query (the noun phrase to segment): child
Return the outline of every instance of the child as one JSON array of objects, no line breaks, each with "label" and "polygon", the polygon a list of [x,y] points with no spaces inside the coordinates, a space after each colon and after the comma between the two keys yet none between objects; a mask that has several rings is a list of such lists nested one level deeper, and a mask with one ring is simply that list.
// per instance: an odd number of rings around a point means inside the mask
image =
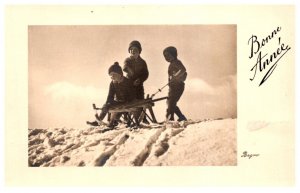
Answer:
[{"label": "child", "polygon": [[[109,68],[108,73],[112,80],[109,87],[109,91],[106,102],[102,107],[102,111],[98,117],[97,113],[96,116],[95,114],[97,121],[92,122],[88,122],[86,123],[94,126],[97,126],[102,123],[102,121],[108,112],[108,109],[113,106],[116,105],[127,103],[135,99],[135,93],[133,89],[132,83],[130,80],[123,76],[122,68],[120,67],[118,62],[116,62]],[[108,126],[110,129],[114,129],[115,123],[120,117],[122,113],[113,113],[110,121]]]},{"label": "child", "polygon": [[[130,53],[130,57],[126,58],[124,62],[124,64],[123,71],[127,73],[127,77],[133,82],[133,86],[136,94],[136,99],[144,99],[144,88],[143,84],[147,79],[149,75],[149,74],[146,62],[140,56],[142,49],[141,45],[139,41],[134,40],[129,44],[128,51]],[[145,116],[143,122],[147,124],[149,123]],[[140,109],[140,113],[136,113],[139,114],[143,111]]]},{"label": "child", "polygon": [[140,56],[142,49],[141,45],[139,41],[133,40],[129,45],[128,52],[130,53],[130,57],[126,58],[124,64],[123,71],[127,73],[127,78],[131,80],[132,80],[136,94],[136,98],[139,99],[144,99],[144,91],[143,82],[147,80],[149,74],[146,62]]},{"label": "child", "polygon": [[171,46],[164,49],[163,54],[166,61],[170,63],[168,69],[169,92],[168,94],[167,107],[168,105],[166,116],[167,121],[170,120],[174,120],[174,112],[178,117],[178,121],[185,121],[187,120],[185,116],[182,113],[177,105],[177,103],[179,100],[184,91],[185,84],[184,81],[186,80],[187,74],[186,69],[180,60],[177,59],[177,50],[175,47]]}]

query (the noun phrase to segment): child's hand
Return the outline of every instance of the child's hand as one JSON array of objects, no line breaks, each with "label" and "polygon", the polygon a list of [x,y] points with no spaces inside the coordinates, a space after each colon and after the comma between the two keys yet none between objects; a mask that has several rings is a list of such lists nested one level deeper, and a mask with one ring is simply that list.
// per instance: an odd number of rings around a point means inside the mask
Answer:
[{"label": "child's hand", "polygon": [[175,82],[179,81],[178,78],[178,74],[175,72],[174,71],[171,77],[171,80],[173,81],[177,81]]},{"label": "child's hand", "polygon": [[127,68],[127,73],[128,77],[132,77],[133,75],[134,74],[132,69],[131,68]]},{"label": "child's hand", "polygon": [[184,73],[181,73],[181,70],[177,71],[179,72],[173,72],[172,79],[171,78],[172,81],[181,82],[185,80],[184,78],[183,80]]},{"label": "child's hand", "polygon": [[138,79],[134,81],[134,86],[137,86],[141,84],[141,80],[139,79]]}]

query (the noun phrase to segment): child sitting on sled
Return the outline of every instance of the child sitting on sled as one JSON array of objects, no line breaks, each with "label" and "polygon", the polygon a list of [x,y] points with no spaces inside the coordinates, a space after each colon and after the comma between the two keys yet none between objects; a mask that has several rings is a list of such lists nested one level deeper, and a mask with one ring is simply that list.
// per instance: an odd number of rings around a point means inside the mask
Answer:
[{"label": "child sitting on sled", "polygon": [[[123,75],[122,69],[119,64],[120,63],[116,62],[109,68],[108,73],[112,80],[109,86],[109,90],[106,102],[105,103],[102,108],[100,115],[96,114],[96,121],[92,122],[87,122],[87,124],[89,124],[93,126],[97,126],[100,125],[108,112],[109,108],[115,105],[124,104],[130,102],[135,99],[135,94],[132,81],[131,81]],[[116,123],[119,119],[121,117],[122,113],[112,113],[112,115],[108,125],[109,128],[112,129],[115,127]]]}]

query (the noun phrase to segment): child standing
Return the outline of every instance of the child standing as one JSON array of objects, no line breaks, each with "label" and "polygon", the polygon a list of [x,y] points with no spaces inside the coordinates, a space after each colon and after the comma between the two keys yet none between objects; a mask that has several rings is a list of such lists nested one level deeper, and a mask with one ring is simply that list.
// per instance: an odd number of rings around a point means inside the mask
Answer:
[{"label": "child standing", "polygon": [[166,119],[169,120],[174,120],[174,112],[178,117],[178,121],[185,121],[187,120],[177,105],[177,103],[182,95],[184,91],[185,84],[184,81],[186,80],[187,74],[186,69],[180,60],[177,59],[177,50],[175,47],[171,46],[164,49],[163,54],[166,61],[170,63],[168,69],[168,76],[169,88],[167,104],[167,108]]},{"label": "child standing", "polygon": [[[149,74],[148,70],[147,65],[144,59],[140,56],[142,49],[140,42],[136,40],[134,40],[129,44],[128,51],[130,53],[130,57],[126,58],[124,62],[124,64],[123,71],[127,73],[127,78],[133,82],[133,87],[136,95],[136,99],[144,99],[144,88],[143,84],[148,78]],[[147,124],[149,123],[145,116],[143,122]],[[143,109],[140,109],[140,113],[137,113],[137,115],[141,113]]]},{"label": "child standing", "polygon": [[148,70],[147,65],[144,59],[142,59],[140,55],[142,50],[142,49],[141,45],[139,41],[133,40],[129,45],[128,52],[130,53],[130,57],[126,58],[124,62],[124,64],[123,71],[127,73],[127,78],[131,80],[133,83],[137,99],[144,99],[144,88],[143,84],[147,79],[149,74]]}]

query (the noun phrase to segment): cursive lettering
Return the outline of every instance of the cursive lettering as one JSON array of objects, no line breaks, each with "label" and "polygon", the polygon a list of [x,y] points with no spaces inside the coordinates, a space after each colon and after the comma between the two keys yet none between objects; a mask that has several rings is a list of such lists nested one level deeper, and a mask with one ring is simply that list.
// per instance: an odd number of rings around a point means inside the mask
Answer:
[{"label": "cursive lettering", "polygon": [[292,48],[288,45],[283,44],[285,43],[281,43],[281,37],[278,37],[278,48],[270,54],[267,53],[263,54],[263,52],[262,48],[272,41],[271,40],[281,31],[281,27],[277,27],[277,29],[275,30],[269,35],[265,38],[264,38],[260,41],[258,41],[257,36],[253,35],[251,37],[248,41],[248,45],[251,44],[250,54],[249,59],[254,59],[254,56],[257,56],[254,66],[252,67],[250,71],[253,72],[253,76],[249,79],[252,81],[254,80],[257,74],[257,72],[264,73],[260,82],[259,85],[260,86],[270,77],[276,68],[280,59]]},{"label": "cursive lettering", "polygon": [[[255,54],[259,52],[261,48],[265,46],[279,31],[280,33],[281,27],[277,27],[277,29],[272,32],[271,35],[269,35],[265,38],[262,39],[261,42],[257,41],[257,37],[256,35],[252,35],[252,36],[248,41],[248,46],[251,39],[251,52],[249,58],[251,59],[254,55]],[[256,51],[254,51],[254,48],[256,48]]]},{"label": "cursive lettering", "polygon": [[245,150],[241,156],[242,157],[251,159],[253,157],[257,157],[260,155],[258,154],[250,154],[246,151]]}]

